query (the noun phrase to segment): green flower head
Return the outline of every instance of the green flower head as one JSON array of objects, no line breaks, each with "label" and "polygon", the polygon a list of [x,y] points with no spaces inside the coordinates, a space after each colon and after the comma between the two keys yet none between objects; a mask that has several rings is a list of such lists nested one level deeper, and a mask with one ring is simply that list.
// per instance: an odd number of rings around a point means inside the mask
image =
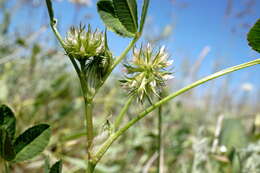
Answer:
[{"label": "green flower head", "polygon": [[126,75],[124,80],[121,80],[123,87],[129,90],[129,94],[136,95],[141,103],[146,98],[151,99],[152,95],[159,96],[161,89],[165,86],[165,82],[173,77],[171,72],[167,70],[171,65],[173,61],[169,59],[169,55],[165,52],[165,48],[166,47],[162,46],[159,51],[155,51],[148,43],[145,48],[141,47],[140,49],[134,48],[133,53],[132,62],[124,65],[125,66],[127,75]]},{"label": "green flower head", "polygon": [[103,53],[107,50],[106,47],[105,38],[103,33],[98,31],[99,30],[95,30],[95,32],[92,32],[90,25],[88,25],[88,29],[86,32],[85,27],[86,26],[80,25],[79,28],[71,27],[71,28],[68,32],[66,37],[64,41],[65,45],[65,49],[68,55],[69,55],[78,60],[86,60],[90,58],[91,57],[96,56],[100,54],[105,54]]}]

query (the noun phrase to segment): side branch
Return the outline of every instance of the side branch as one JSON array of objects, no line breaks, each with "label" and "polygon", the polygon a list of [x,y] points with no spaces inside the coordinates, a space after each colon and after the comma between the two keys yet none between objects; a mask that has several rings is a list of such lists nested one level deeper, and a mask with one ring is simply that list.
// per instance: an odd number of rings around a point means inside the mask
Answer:
[{"label": "side branch", "polygon": [[[57,21],[54,17],[54,13],[53,11],[52,4],[51,0],[46,0],[46,4],[47,6],[48,12],[50,19],[50,25],[55,36],[65,51],[66,51],[64,42],[57,28]],[[75,60],[69,55],[68,55],[70,60],[72,63],[79,77],[80,77],[79,74],[80,74],[80,70]]]},{"label": "side branch", "polygon": [[208,76],[201,79],[171,94],[152,105],[139,114],[120,129],[109,137],[105,143],[101,146],[100,150],[96,153],[95,158],[95,162],[98,162],[102,157],[114,141],[125,132],[132,126],[151,112],[157,108],[162,105],[181,94],[186,92],[195,87],[214,79],[224,75],[241,69],[259,64],[260,64],[260,59],[257,59],[246,63],[231,67],[220,71]]}]

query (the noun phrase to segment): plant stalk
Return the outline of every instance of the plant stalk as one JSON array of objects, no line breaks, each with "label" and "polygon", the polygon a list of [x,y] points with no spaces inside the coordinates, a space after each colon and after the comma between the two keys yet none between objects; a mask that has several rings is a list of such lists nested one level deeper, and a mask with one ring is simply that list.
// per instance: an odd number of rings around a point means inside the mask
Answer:
[{"label": "plant stalk", "polygon": [[241,69],[259,64],[260,64],[260,59],[256,59],[242,64],[225,69],[208,76],[201,79],[177,91],[165,97],[151,106],[149,107],[139,114],[125,125],[109,137],[100,148],[98,152],[96,153],[95,158],[95,163],[97,163],[102,157],[114,141],[130,128],[132,126],[151,112],[160,106],[164,104],[174,98],[190,90],[195,87],[214,79],[224,75]]},{"label": "plant stalk", "polygon": [[157,138],[158,142],[157,140],[158,150],[157,148],[158,152],[157,167],[157,173],[160,173],[161,163],[161,156],[162,152],[161,154],[162,141],[161,136],[162,138],[162,106],[159,106],[158,111],[158,140]]},{"label": "plant stalk", "polygon": [[[65,44],[57,28],[57,21],[54,17],[54,13],[53,11],[52,4],[51,0],[46,0],[46,2],[47,6],[50,19],[50,25],[53,32],[58,41],[61,45],[67,54],[65,47]],[[80,70],[76,62],[73,58],[74,57],[69,56],[69,58],[73,65],[79,77],[80,77]]]},{"label": "plant stalk", "polygon": [[87,143],[87,147],[88,159],[91,159],[91,152],[92,146],[94,135],[93,131],[93,127],[92,110],[93,106],[92,103],[87,102],[85,98],[85,115],[86,127]]},{"label": "plant stalk", "polygon": [[6,161],[4,161],[5,173],[11,173],[10,168],[10,166],[8,162]]},{"label": "plant stalk", "polygon": [[114,128],[115,126],[115,130],[117,130],[119,127],[124,117],[126,112],[129,108],[129,107],[131,104],[133,100],[134,96],[133,96],[129,97],[129,98],[124,106],[121,110],[115,121]]},{"label": "plant stalk", "polygon": [[110,74],[118,64],[125,58],[128,53],[133,47],[140,37],[141,36],[135,36],[134,38],[129,44],[123,52],[115,61],[111,68],[111,71]]},{"label": "plant stalk", "polygon": [[86,173],[93,173],[96,165],[91,162],[89,162],[88,160],[87,165]]}]

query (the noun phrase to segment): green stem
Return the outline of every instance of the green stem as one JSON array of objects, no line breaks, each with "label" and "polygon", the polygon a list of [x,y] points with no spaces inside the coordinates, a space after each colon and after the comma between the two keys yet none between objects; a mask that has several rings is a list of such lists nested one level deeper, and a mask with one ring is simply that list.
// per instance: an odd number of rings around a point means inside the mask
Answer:
[{"label": "green stem", "polygon": [[10,173],[11,171],[10,170],[10,166],[8,162],[6,161],[4,161],[5,173]]},{"label": "green stem", "polygon": [[160,173],[161,157],[161,150],[162,138],[161,140],[162,132],[162,106],[159,106],[158,111],[158,142],[157,140],[158,144],[158,152],[157,167],[157,173]]},{"label": "green stem", "polygon": [[[65,47],[65,44],[57,28],[57,21],[54,17],[54,14],[52,6],[51,0],[46,0],[46,2],[47,6],[50,19],[50,25],[53,32],[55,36],[67,54]],[[79,77],[80,74],[80,70],[76,62],[73,57],[69,56],[69,58],[73,65]]]},{"label": "green stem", "polygon": [[129,44],[123,52],[115,61],[111,68],[111,71],[110,74],[118,64],[125,58],[128,53],[132,48],[138,40],[139,38],[139,36],[136,36]]},{"label": "green stem", "polygon": [[128,100],[124,106],[121,110],[115,121],[115,124],[114,125],[116,131],[119,127],[123,119],[126,112],[129,108],[129,107],[131,104],[133,100],[134,96],[131,96]]},{"label": "green stem", "polygon": [[81,70],[80,75],[79,77],[82,91],[85,105],[85,114],[86,128],[87,146],[88,160],[91,160],[92,158],[91,152],[92,148],[92,145],[94,137],[93,119],[92,113],[93,105],[93,98],[94,97],[90,96],[88,89],[87,82],[85,75],[83,71],[84,63],[81,63]]},{"label": "green stem", "polygon": [[173,93],[162,99],[146,109],[130,121],[120,129],[109,137],[104,143],[96,154],[95,157],[95,162],[97,163],[102,157],[114,141],[130,128],[132,126],[151,112],[160,106],[164,104],[174,98],[186,92],[195,87],[214,79],[224,75],[241,69],[259,64],[260,64],[260,59],[258,59],[242,64],[232,67],[225,69],[203,78]]},{"label": "green stem", "polygon": [[87,166],[86,173],[93,173],[96,165],[91,162],[87,162]]},{"label": "green stem", "polygon": [[94,138],[93,127],[92,111],[93,105],[92,107],[92,103],[87,102],[85,98],[85,116],[86,126],[87,142],[87,147],[88,159],[91,159],[91,154],[93,139]]}]

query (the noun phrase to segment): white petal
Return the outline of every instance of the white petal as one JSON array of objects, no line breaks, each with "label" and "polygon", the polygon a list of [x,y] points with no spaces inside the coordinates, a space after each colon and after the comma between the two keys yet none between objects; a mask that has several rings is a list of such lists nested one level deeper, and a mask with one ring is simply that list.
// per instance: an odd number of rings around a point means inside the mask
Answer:
[{"label": "white petal", "polygon": [[147,51],[150,53],[152,51],[151,44],[149,42],[147,45]]},{"label": "white petal", "polygon": [[174,78],[174,76],[172,75],[166,74],[168,75],[164,75],[163,78],[165,80],[169,80]]},{"label": "white petal", "polygon": [[160,49],[159,53],[162,54],[164,53],[165,49],[165,45],[163,45]]},{"label": "white petal", "polygon": [[160,62],[164,61],[168,58],[168,54],[166,53],[162,54],[161,53]]},{"label": "white petal", "polygon": [[166,62],[166,65],[169,66],[173,64],[173,60],[170,60]]}]

